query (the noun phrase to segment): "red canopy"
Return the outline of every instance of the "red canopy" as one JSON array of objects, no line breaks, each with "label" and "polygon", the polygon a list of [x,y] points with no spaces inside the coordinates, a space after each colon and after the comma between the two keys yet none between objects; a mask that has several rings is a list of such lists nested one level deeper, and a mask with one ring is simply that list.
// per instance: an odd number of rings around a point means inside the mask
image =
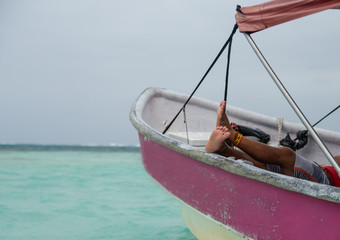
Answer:
[{"label": "red canopy", "polygon": [[241,32],[247,32],[251,33],[255,32],[289,21],[309,15],[315,13],[332,8],[336,8],[340,6],[340,0],[273,0],[258,5],[247,7],[241,7],[241,12],[237,12],[236,17],[236,21],[238,25]]}]

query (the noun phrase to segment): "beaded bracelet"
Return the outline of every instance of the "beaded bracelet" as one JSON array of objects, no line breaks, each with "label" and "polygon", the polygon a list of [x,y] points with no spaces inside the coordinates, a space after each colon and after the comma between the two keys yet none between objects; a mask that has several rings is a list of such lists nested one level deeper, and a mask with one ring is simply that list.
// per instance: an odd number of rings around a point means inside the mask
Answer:
[{"label": "beaded bracelet", "polygon": [[242,141],[243,135],[239,133],[236,134],[238,135],[235,135],[233,143],[233,147],[234,146],[238,147],[241,141]]}]

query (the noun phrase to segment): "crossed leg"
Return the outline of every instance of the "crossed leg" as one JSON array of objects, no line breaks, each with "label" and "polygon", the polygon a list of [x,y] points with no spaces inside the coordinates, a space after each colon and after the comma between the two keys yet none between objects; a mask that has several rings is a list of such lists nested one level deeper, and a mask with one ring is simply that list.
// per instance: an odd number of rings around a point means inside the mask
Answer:
[{"label": "crossed leg", "polygon": [[217,111],[217,115],[216,128],[212,133],[206,147],[206,152],[215,152],[224,156],[228,157],[232,156],[238,159],[244,159],[253,162],[255,166],[259,167],[263,169],[267,169],[265,164],[273,164],[278,165],[282,168],[283,174],[291,176],[293,175],[293,173],[296,155],[294,151],[289,148],[285,147],[276,148],[254,140],[244,137],[238,146],[242,151],[232,148],[226,145],[225,141],[233,142],[236,132],[231,126],[228,118],[225,113],[225,103],[226,102],[222,101]]}]

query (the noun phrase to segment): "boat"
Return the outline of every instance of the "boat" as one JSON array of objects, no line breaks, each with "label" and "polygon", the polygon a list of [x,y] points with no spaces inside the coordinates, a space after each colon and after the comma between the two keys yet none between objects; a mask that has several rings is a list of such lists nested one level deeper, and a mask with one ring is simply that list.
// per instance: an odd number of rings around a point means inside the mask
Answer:
[{"label": "boat", "polygon": [[[193,234],[200,239],[340,239],[340,230],[336,219],[340,216],[340,188],[317,183],[267,171],[255,167],[244,160],[237,160],[205,151],[205,146],[212,131],[216,126],[216,113],[219,103],[193,96],[193,94],[180,93],[160,88],[146,88],[135,101],[130,112],[130,121],[138,132],[143,164],[147,172],[157,183],[178,200],[184,221]],[[311,126],[284,88],[276,75],[263,57],[250,37],[250,32],[261,31],[258,24],[251,23],[244,34],[267,70],[303,123],[297,123],[228,105],[226,111],[230,120],[240,126],[262,132],[270,136],[269,145],[278,146],[285,133],[295,133],[307,130],[310,137],[307,145],[298,150],[300,155],[324,165],[331,165],[339,171],[331,153],[340,150],[340,133],[322,129]],[[318,2],[323,7],[312,6],[319,11],[340,6],[340,1],[290,1],[274,0],[268,5],[285,2],[302,3],[297,5],[299,9],[297,16],[280,17],[282,22],[306,15],[303,9],[308,9],[310,2]],[[258,7],[239,8],[237,14],[244,14]],[[243,16],[236,19],[248,24],[252,22]],[[250,25],[255,25],[257,29],[249,30]],[[262,24],[264,28],[272,25]],[[242,22],[238,22],[241,31]],[[309,14],[317,12],[313,9]],[[283,12],[274,7],[275,11]],[[273,26],[280,23],[272,22]],[[325,7],[324,2],[330,3]],[[255,134],[253,138],[259,140]]]}]

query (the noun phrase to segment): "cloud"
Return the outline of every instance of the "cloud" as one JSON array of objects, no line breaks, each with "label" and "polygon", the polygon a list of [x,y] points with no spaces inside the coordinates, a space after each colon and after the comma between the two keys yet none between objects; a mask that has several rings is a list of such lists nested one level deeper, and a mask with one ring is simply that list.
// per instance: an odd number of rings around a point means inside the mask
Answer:
[{"label": "cloud", "polygon": [[[137,144],[137,134],[128,119],[130,107],[139,94],[147,87],[162,87],[181,92],[191,93],[228,36],[234,24],[235,7],[239,2],[216,0],[207,2],[187,1],[138,1],[134,0],[96,1],[52,1],[34,0],[30,1],[2,1],[0,22],[2,27],[0,47],[0,108],[2,112],[2,123],[0,127],[0,142],[63,143],[75,144],[82,143],[108,144],[112,142],[126,144]],[[331,10],[305,18],[255,34],[253,37],[274,69],[293,95],[313,119],[317,119],[326,109],[330,109],[339,99],[335,91],[339,88],[338,49],[339,34],[337,30],[338,12]],[[229,95],[231,104],[274,116],[295,117],[242,35],[238,32],[233,43]],[[196,94],[219,102],[223,95],[225,68],[225,56],[223,56]],[[326,126],[339,131],[338,123],[333,122]],[[316,103],[322,106],[322,110],[315,110]],[[311,102],[314,107],[308,107]]]}]

